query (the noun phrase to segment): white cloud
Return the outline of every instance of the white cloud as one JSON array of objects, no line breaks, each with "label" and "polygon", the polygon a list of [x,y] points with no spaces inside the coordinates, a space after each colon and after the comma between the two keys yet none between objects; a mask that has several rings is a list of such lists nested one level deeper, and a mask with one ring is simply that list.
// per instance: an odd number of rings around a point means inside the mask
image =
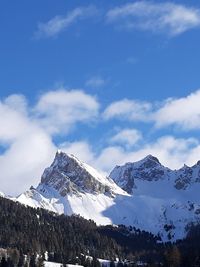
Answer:
[{"label": "white cloud", "polygon": [[141,132],[136,129],[131,129],[127,128],[122,130],[121,130],[115,134],[115,135],[110,138],[111,143],[115,143],[124,145],[128,147],[129,148],[136,144],[141,138],[142,140],[142,136]]},{"label": "white cloud", "polygon": [[106,119],[117,118],[123,118],[134,121],[140,121],[140,120],[144,121],[149,120],[147,114],[149,115],[151,111],[152,108],[151,103],[138,101],[134,100],[124,99],[117,101],[110,104],[105,110],[103,114],[103,117]]},{"label": "white cloud", "polygon": [[156,111],[154,115],[154,119],[157,127],[161,127],[171,125],[176,125],[180,126],[184,129],[188,130],[189,129],[199,129],[200,127],[200,90],[196,90],[198,91],[194,92],[187,96],[182,98],[176,99],[168,99],[161,108]]},{"label": "white cloud", "polygon": [[146,31],[150,31],[156,33],[164,32],[171,36],[175,36],[193,28],[200,26],[200,11],[199,9],[170,2],[163,2],[163,3],[147,1],[138,1],[126,4],[119,7],[116,7],[108,11],[106,16],[108,22],[113,23],[118,22],[120,26],[129,29],[134,29]]},{"label": "white cloud", "polygon": [[[18,95],[11,95],[0,102],[0,145],[4,147],[0,154],[1,186],[0,190],[9,194],[18,194],[28,189],[32,185],[37,185],[44,170],[51,162],[57,149],[52,139],[52,134],[60,135],[78,122],[87,122],[93,119],[97,114],[99,105],[95,98],[79,90],[68,91],[63,89],[56,91],[50,91],[41,95],[35,106],[31,107],[27,102],[24,96]],[[83,146],[83,151],[86,151]]]},{"label": "white cloud", "polygon": [[77,21],[85,19],[89,17],[94,16],[97,14],[97,10],[94,6],[91,6],[87,7],[78,7],[73,10],[69,12],[64,16],[56,16],[45,23],[39,23],[37,32],[35,34],[36,38],[45,38],[57,36],[60,32],[64,31]]},{"label": "white cloud", "polygon": [[189,130],[200,129],[200,89],[187,96],[175,99],[174,98],[170,98],[161,102],[154,102],[150,103],[127,99],[123,99],[112,103],[107,107],[103,113],[103,117],[108,120],[109,119],[117,118],[134,122],[134,121],[149,122],[155,124],[156,128],[166,127],[170,125],[182,127],[182,130]]},{"label": "white cloud", "polygon": [[108,147],[102,150],[100,154],[95,163],[98,167],[105,171],[110,172],[114,165],[119,165],[124,164],[127,162],[133,162],[143,158],[149,154],[155,155],[159,159],[161,163],[173,169],[182,167],[184,163],[191,165],[196,163],[196,152],[199,151],[200,153],[200,145],[198,141],[194,139],[188,138],[190,139],[177,139],[172,136],[164,136],[153,142],[145,144],[139,148],[131,151],[128,151],[120,146],[114,146]]},{"label": "white cloud", "polygon": [[96,87],[94,88],[99,87],[100,87],[104,86],[106,82],[105,79],[101,78],[103,77],[97,76],[93,76],[95,77],[92,77],[88,80],[86,82],[86,86],[91,87]]},{"label": "white cloud", "polygon": [[[22,135],[27,127],[28,123],[29,123],[25,114],[24,107],[24,98],[21,96],[12,95],[5,99],[5,100],[0,102],[0,121],[1,125],[0,130],[0,138],[1,142],[6,143],[12,142],[14,140]],[[16,101],[13,100],[15,99]]]},{"label": "white cloud", "polygon": [[28,189],[32,185],[36,186],[40,180],[41,175],[45,168],[50,164],[53,159],[56,149],[49,136],[45,132],[37,128],[33,131],[27,131],[27,135],[24,135],[12,142],[7,150],[0,157],[1,181],[1,191],[10,194],[18,194]]},{"label": "white cloud", "polygon": [[193,138],[176,138],[172,136],[165,136],[158,138],[156,141],[152,142],[146,144],[134,153],[134,158],[142,158],[149,154],[151,154],[157,157],[161,162],[163,164],[173,169],[182,167],[184,163],[191,165],[195,164],[197,159],[194,156],[194,150],[198,148],[200,151],[200,144],[198,140]]},{"label": "white cloud", "polygon": [[[137,1],[132,3],[128,3],[111,9],[106,12],[105,16],[108,23],[116,23],[121,28],[132,30],[150,31],[154,33],[166,33],[171,36],[175,36],[189,30],[200,26],[200,9],[170,2],[141,1]],[[78,7],[70,11],[65,15],[57,15],[46,22],[42,22],[38,23],[38,27],[35,36],[37,39],[44,38],[52,38],[64,31],[77,22],[91,17],[95,17],[99,12],[95,6],[91,5],[86,7]]]},{"label": "white cloud", "polygon": [[149,153],[155,156],[159,159],[161,163],[173,169],[177,169],[183,166],[184,163],[191,165],[195,164],[197,160],[197,155],[200,154],[200,145],[199,141],[193,138],[179,139],[172,136],[164,136],[159,138],[153,142],[144,144],[144,145],[131,151],[126,149],[121,146],[110,146],[103,148],[99,153],[95,153],[90,145],[86,142],[80,142],[70,143],[66,144],[64,150],[69,153],[75,153],[82,160],[90,164],[103,172],[108,174],[116,165],[121,165],[127,162],[133,162],[145,158]]},{"label": "white cloud", "polygon": [[99,104],[95,98],[91,95],[87,94],[80,90],[71,90],[69,91],[62,89],[55,91],[49,91],[41,96],[34,110],[38,113],[38,119],[41,124],[45,127],[48,132],[53,133],[58,133],[62,132],[65,133],[69,131],[77,122],[86,122],[95,119],[98,114]]},{"label": "white cloud", "polygon": [[72,154],[76,156],[81,160],[88,163],[92,163],[94,160],[95,156],[92,150],[92,147],[85,141],[75,141],[73,142],[66,142],[59,145],[59,149],[60,149],[64,152],[70,154]]},{"label": "white cloud", "polygon": [[24,95],[14,94],[12,95],[11,95],[4,99],[4,103],[5,103],[7,107],[9,107],[13,110],[15,110],[21,113],[22,114],[26,114],[27,110],[27,101]]},{"label": "white cloud", "polygon": [[15,194],[23,191],[28,188],[32,184],[36,185],[45,165],[50,163],[50,160],[55,151],[55,147],[51,140],[50,136],[41,128],[40,128],[28,114],[28,110],[26,108],[27,104],[25,98],[19,95],[10,96],[0,103],[0,144],[6,144],[6,151],[0,155],[1,185],[1,190],[7,193],[13,193]]}]

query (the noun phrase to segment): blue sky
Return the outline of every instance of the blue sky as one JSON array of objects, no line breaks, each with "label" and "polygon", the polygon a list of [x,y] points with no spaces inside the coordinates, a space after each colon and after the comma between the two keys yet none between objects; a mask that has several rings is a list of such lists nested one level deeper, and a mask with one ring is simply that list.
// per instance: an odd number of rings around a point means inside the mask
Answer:
[{"label": "blue sky", "polygon": [[135,161],[150,153],[158,157],[162,163],[172,168],[179,168],[185,163],[192,165],[200,158],[200,142],[199,138],[200,122],[200,80],[199,76],[200,62],[200,4],[196,1],[105,1],[61,1],[43,0],[27,1],[23,0],[19,1],[8,0],[0,2],[0,30],[1,34],[0,51],[0,69],[1,73],[0,86],[0,121],[2,126],[0,132],[0,167],[3,173],[2,190],[8,193],[18,193],[31,184],[37,184],[42,171],[51,161],[56,150],[60,148],[69,153],[73,153],[107,174],[116,164],[122,164],[127,161]]}]

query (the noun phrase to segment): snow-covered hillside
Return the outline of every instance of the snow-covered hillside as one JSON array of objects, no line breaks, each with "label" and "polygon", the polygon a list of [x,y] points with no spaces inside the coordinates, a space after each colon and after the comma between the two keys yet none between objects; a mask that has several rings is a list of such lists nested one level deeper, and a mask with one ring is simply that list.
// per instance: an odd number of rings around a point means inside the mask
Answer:
[{"label": "snow-covered hillside", "polygon": [[60,151],[56,155],[52,165],[45,170],[42,176],[41,181],[37,188],[32,188],[19,196],[16,200],[22,203],[34,207],[41,207],[62,214],[79,214],[87,219],[92,219],[98,224],[119,224],[132,225],[138,228],[150,231],[155,234],[159,233],[164,240],[183,238],[186,232],[185,228],[189,223],[198,221],[200,218],[200,198],[198,194],[200,187],[200,164],[198,163],[192,168],[185,166],[179,170],[173,171],[161,165],[158,159],[150,155],[146,157],[142,160],[134,163],[128,163],[123,166],[116,166],[110,175],[110,178],[106,177],[88,165],[78,160],[75,156],[66,154]]}]

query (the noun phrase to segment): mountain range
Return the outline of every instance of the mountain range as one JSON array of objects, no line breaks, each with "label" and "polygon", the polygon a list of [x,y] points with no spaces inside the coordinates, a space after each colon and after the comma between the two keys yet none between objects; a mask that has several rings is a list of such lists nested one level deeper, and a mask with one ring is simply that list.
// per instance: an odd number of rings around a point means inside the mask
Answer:
[{"label": "mountain range", "polygon": [[36,188],[32,187],[28,190],[12,200],[17,201],[21,203],[35,208],[40,207],[57,213],[66,215],[79,214],[84,218],[93,220],[99,225],[118,224],[130,225],[159,235],[163,241],[175,240],[184,238],[190,225],[199,222],[200,218],[200,162],[191,167],[184,165],[180,170],[172,170],[162,165],[156,157],[149,155],[139,161],[115,167],[107,177],[96,170],[87,164],[82,162],[73,155],[69,155],[61,151],[58,151],[51,166],[45,169],[40,182]]}]

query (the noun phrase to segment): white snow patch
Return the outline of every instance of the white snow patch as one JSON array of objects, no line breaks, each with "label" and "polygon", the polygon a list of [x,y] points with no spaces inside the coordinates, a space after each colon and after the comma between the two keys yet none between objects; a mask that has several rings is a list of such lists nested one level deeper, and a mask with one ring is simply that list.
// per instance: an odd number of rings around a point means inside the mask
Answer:
[{"label": "white snow patch", "polygon": [[[58,263],[54,262],[44,261],[44,263],[45,267],[61,267],[64,265],[62,263]],[[84,267],[82,265],[78,265],[68,264],[65,266],[70,267]]]}]

